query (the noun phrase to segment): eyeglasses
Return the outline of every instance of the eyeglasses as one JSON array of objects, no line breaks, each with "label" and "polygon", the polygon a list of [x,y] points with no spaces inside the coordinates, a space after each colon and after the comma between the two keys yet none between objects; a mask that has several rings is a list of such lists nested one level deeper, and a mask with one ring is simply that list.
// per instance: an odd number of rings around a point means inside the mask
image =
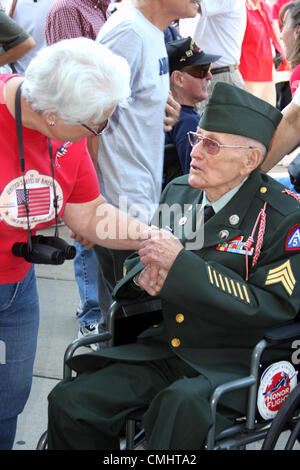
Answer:
[{"label": "eyeglasses", "polygon": [[204,136],[195,132],[190,131],[190,132],[186,133],[188,134],[189,141],[192,147],[194,147],[200,143],[201,141],[205,150],[211,155],[217,155],[219,152],[221,148],[245,148],[252,149],[255,147],[248,146],[244,146],[224,145],[220,144],[216,141],[210,138]]},{"label": "eyeglasses", "polygon": [[186,73],[196,78],[202,79],[206,77],[210,71],[211,67],[211,63],[207,64],[205,64],[196,66],[192,66],[184,67],[181,71]]},{"label": "eyeglasses", "polygon": [[100,136],[104,131],[108,129],[109,125],[109,120],[107,119],[104,123],[99,126],[97,130],[94,129],[83,123],[80,125],[82,126],[88,130],[96,136]]}]

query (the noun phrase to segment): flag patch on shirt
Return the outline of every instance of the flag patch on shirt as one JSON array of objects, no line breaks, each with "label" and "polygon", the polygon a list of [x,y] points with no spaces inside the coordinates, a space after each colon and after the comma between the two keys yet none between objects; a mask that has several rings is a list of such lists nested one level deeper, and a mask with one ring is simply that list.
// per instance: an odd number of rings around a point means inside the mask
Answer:
[{"label": "flag patch on shirt", "polygon": [[50,209],[50,187],[39,187],[37,188],[30,188],[26,190],[26,198],[25,195],[25,189],[16,189],[17,209],[17,217],[22,218],[26,217],[27,213],[26,206],[26,200],[27,198],[28,207],[30,216],[38,216],[48,214]]},{"label": "flag patch on shirt", "polygon": [[[236,253],[241,254],[246,254],[246,250],[244,248],[245,242],[243,242],[243,236],[240,236],[230,241],[221,243],[222,244],[217,245],[216,249],[219,251]],[[248,255],[252,255],[253,253],[253,247],[252,249],[248,251]]]},{"label": "flag patch on shirt", "polygon": [[300,224],[296,224],[298,225],[293,226],[289,231],[286,239],[285,248],[288,251],[295,250],[299,250],[300,248]]}]

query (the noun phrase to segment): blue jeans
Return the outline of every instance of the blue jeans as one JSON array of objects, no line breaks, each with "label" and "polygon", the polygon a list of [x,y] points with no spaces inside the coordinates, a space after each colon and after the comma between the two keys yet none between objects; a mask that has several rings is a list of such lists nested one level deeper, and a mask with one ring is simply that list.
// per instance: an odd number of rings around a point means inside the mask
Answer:
[{"label": "blue jeans", "polygon": [[16,283],[0,284],[0,450],[8,450],[12,448],[16,430],[17,416],[22,412],[28,398],[31,387],[34,361],[36,350],[39,321],[39,313],[38,296],[34,269],[32,266],[23,281]]},{"label": "blue jeans", "polygon": [[77,316],[80,327],[89,325],[99,323],[101,318],[101,313],[98,300],[98,284],[97,279],[98,267],[98,263],[96,255],[93,249],[87,250],[84,247],[74,240],[73,243],[76,248],[76,255],[74,259],[74,272],[79,292],[81,303],[81,308]]}]

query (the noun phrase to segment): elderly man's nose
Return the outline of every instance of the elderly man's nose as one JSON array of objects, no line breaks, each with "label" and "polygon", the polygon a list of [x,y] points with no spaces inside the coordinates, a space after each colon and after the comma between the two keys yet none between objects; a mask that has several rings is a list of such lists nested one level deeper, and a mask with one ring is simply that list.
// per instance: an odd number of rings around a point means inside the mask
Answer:
[{"label": "elderly man's nose", "polygon": [[204,157],[203,152],[203,148],[202,141],[199,141],[199,143],[193,147],[192,148],[191,155],[190,153],[191,158],[202,158]]}]

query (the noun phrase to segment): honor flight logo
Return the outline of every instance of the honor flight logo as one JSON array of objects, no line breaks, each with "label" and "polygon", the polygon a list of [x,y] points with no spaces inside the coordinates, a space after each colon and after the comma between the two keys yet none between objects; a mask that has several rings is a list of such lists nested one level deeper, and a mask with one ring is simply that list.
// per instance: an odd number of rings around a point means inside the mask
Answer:
[{"label": "honor flight logo", "polygon": [[[25,193],[23,177],[21,176],[10,181],[4,188],[0,196],[0,218],[10,226],[27,229],[27,216],[25,203],[27,198],[29,209],[29,219],[31,229],[41,223],[47,222],[54,218],[55,214],[53,201],[54,201],[53,181],[52,176],[44,175],[35,170],[28,170],[25,176],[26,188],[26,195]],[[58,203],[58,214],[61,209],[63,202],[63,194],[60,185],[55,180],[55,186]]]}]

